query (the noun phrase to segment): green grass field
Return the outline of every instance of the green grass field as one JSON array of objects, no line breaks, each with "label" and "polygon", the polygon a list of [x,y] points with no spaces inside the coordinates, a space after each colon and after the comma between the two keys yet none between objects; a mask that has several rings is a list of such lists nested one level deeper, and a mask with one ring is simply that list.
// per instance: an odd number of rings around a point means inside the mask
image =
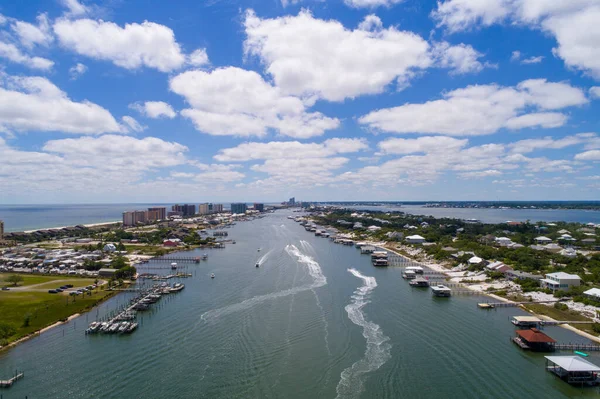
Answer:
[{"label": "green grass field", "polygon": [[[67,319],[71,315],[88,310],[106,298],[115,294],[117,292],[99,290],[93,292],[92,295],[78,296],[74,297],[62,294],[51,294],[44,292],[20,292],[0,291],[0,322],[9,324],[17,331],[13,335],[0,342],[0,346],[16,340],[59,321]],[[29,315],[29,325],[25,326],[26,315]]]},{"label": "green grass field", "polygon": [[[77,276],[56,276],[36,275],[32,275],[18,274],[25,280],[21,282],[20,281],[19,286],[26,286],[45,283],[49,283],[50,287],[51,288],[55,287],[51,283],[58,280],[66,280],[69,282],[60,283],[56,286],[60,286],[66,284],[72,284],[75,286],[80,287],[88,285],[93,284],[94,279],[75,277]],[[17,273],[0,273],[0,287],[6,286],[10,287],[13,285],[4,280],[10,276]]]},{"label": "green grass field", "polygon": [[[557,309],[553,306],[548,306],[541,304],[526,304],[525,307],[536,314],[547,316],[552,318],[558,321],[590,321],[590,319],[574,311],[570,310],[565,310],[565,311]],[[591,324],[573,324],[573,326],[581,330],[592,334],[597,335],[593,330]]]}]

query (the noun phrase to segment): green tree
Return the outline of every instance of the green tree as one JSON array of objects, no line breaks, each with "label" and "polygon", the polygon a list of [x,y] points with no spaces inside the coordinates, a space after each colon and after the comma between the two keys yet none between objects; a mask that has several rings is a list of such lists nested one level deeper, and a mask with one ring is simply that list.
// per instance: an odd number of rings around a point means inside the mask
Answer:
[{"label": "green tree", "polygon": [[19,283],[24,281],[24,279],[22,276],[15,274],[10,276],[4,280],[9,283],[11,283],[14,287],[18,286]]}]

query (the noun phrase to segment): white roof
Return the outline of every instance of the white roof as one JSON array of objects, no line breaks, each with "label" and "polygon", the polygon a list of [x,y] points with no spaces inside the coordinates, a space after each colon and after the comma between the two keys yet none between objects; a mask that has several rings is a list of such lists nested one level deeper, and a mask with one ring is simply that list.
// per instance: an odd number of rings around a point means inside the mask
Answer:
[{"label": "white roof", "polygon": [[424,237],[423,237],[419,235],[414,235],[406,237],[406,239],[413,240],[424,240]]},{"label": "white roof", "polygon": [[584,292],[584,294],[593,296],[600,297],[600,289],[596,288],[592,288]]},{"label": "white roof", "polygon": [[580,279],[580,277],[578,275],[566,273],[564,272],[556,272],[554,273],[550,273],[546,274],[547,277],[550,276],[560,279]]},{"label": "white roof", "polygon": [[600,371],[600,367],[580,357],[576,356],[545,356],[545,358],[567,371],[577,372],[584,371],[588,371],[595,372]]},{"label": "white roof", "polygon": [[467,261],[470,263],[477,264],[482,262],[483,260],[482,258],[475,256],[474,256]]},{"label": "white roof", "polygon": [[507,237],[498,237],[497,236],[496,241],[511,241],[511,239]]},{"label": "white roof", "polygon": [[535,240],[540,241],[553,241],[549,238],[544,236],[539,236],[541,237],[536,237]]},{"label": "white roof", "polygon": [[539,322],[542,320],[537,317],[533,316],[514,316],[513,319],[519,322]]}]

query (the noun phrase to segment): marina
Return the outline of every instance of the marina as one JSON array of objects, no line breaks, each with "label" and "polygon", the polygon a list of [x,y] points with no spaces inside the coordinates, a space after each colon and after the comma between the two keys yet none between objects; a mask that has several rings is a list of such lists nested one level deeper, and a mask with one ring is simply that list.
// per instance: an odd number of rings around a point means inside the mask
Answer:
[{"label": "marina", "polygon": [[[491,312],[481,312],[476,305],[483,299],[462,293],[459,284],[444,283],[451,290],[452,300],[433,297],[429,289],[415,289],[402,279],[403,267],[374,267],[370,259],[352,246],[339,245],[310,233],[286,217],[292,213],[278,212],[264,218],[232,227],[228,234],[237,242],[223,250],[212,250],[202,267],[187,263],[193,270],[179,293],[163,295],[145,311],[137,309],[135,322],[140,324],[133,334],[105,333],[83,334],[93,321],[109,321],[132,305],[130,301],[158,282],[176,283],[177,277],[155,281],[173,275],[170,260],[139,265],[140,277],[134,291],[124,291],[95,309],[0,354],[0,375],[9,376],[17,369],[27,371],[28,377],[9,390],[16,397],[63,398],[66,391],[72,399],[87,399],[92,393],[99,397],[173,397],[229,398],[236,397],[334,398],[348,386],[353,395],[340,394],[340,398],[444,397],[495,398],[520,397],[524,392],[533,398],[584,398],[596,392],[577,390],[544,369],[545,357],[531,351],[523,352],[507,338],[515,336],[515,326],[508,320],[513,316],[528,315],[517,308],[498,308]],[[580,344],[592,363],[600,363],[600,351],[584,350],[590,341],[558,326],[544,326],[544,332],[560,343]],[[194,258],[206,252],[201,249],[171,255]],[[364,361],[365,373],[351,374],[353,363]],[[426,267],[420,278],[432,281]],[[439,334],[440,324],[453,333]],[[437,382],[432,384],[429,376],[436,375]]]}]

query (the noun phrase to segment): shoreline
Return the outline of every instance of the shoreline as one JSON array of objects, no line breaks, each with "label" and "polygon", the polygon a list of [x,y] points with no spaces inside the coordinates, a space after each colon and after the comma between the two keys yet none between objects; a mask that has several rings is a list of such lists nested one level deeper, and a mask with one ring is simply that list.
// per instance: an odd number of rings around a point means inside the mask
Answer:
[{"label": "shoreline", "polygon": [[[22,232],[28,234],[29,234],[40,231],[47,230],[58,230],[70,227],[75,227],[71,225],[72,226],[68,226],[52,227],[35,229],[31,230],[26,230]],[[122,221],[107,221],[109,222],[104,222],[87,224],[83,224],[83,226],[88,228],[95,227],[110,225],[116,224],[118,223],[122,223]],[[5,233],[11,233],[10,231],[6,231]]]},{"label": "shoreline", "polygon": [[[41,329],[33,332],[23,337],[4,346],[0,346],[0,352],[7,350],[20,344],[36,337],[41,336],[41,334],[61,325],[66,324],[72,320],[82,315],[82,313],[76,313],[67,318],[65,321],[59,321]],[[88,312],[83,312],[84,313]]]},{"label": "shoreline", "polygon": [[[448,270],[446,269],[439,265],[434,265],[437,267],[432,267],[429,265],[407,256],[387,247],[379,245],[374,245],[377,247],[394,253],[433,270],[443,273],[449,278],[452,278],[448,274]],[[571,331],[596,343],[600,343],[600,338],[577,328],[569,324],[560,324],[558,326]],[[490,297],[500,302],[515,303],[515,301],[487,292],[483,291],[479,289],[475,289],[464,283],[465,288],[478,293],[482,295]],[[550,321],[556,321],[556,320],[548,316],[538,314],[520,305],[518,308],[543,320]]]}]

